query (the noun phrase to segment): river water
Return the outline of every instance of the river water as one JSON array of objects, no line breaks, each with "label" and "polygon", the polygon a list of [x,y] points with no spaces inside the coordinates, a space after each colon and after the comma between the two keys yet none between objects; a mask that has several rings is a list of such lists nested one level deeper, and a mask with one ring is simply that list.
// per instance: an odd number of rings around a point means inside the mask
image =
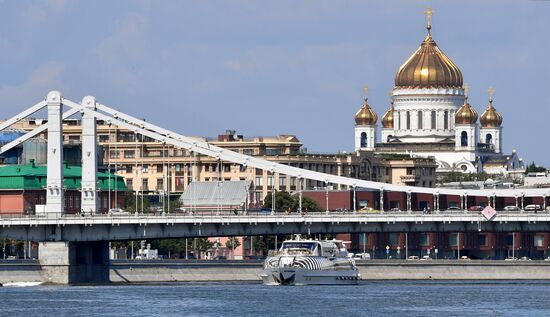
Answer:
[{"label": "river water", "polygon": [[550,316],[550,283],[537,281],[509,281],[487,282],[463,281],[383,281],[371,282],[363,281],[357,286],[325,286],[281,287],[242,283],[137,285],[0,287],[1,308],[0,316],[183,316],[370,316],[532,316]]}]

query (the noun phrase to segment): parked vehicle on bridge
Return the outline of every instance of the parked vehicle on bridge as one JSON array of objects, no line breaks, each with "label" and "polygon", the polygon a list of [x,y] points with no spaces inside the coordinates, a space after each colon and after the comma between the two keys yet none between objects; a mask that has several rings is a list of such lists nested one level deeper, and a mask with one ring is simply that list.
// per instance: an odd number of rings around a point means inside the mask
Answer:
[{"label": "parked vehicle on bridge", "polygon": [[522,257],[518,259],[521,261],[531,261],[531,259],[529,257],[525,256]]},{"label": "parked vehicle on bridge", "polygon": [[395,212],[400,212],[402,211],[398,208],[392,208],[388,211]]},{"label": "parked vehicle on bridge", "polygon": [[450,206],[445,210],[448,212],[457,212],[462,210],[459,207],[455,206]]},{"label": "parked vehicle on bridge", "polygon": [[130,213],[120,208],[111,208],[108,213],[111,216],[117,216],[130,215]]},{"label": "parked vehicle on bridge", "polygon": [[526,211],[541,211],[542,209],[542,207],[540,205],[536,204],[530,204],[524,207],[525,212]]},{"label": "parked vehicle on bridge", "polygon": [[423,261],[428,260],[434,260],[428,255],[423,256],[420,260],[425,260]]},{"label": "parked vehicle on bridge", "polygon": [[509,206],[505,206],[503,210],[506,211],[518,211],[521,209],[517,206],[513,205],[507,205]]},{"label": "parked vehicle on bridge", "polygon": [[504,260],[507,261],[515,261],[519,259],[516,257],[508,257]]},{"label": "parked vehicle on bridge", "polygon": [[470,211],[475,212],[479,212],[483,210],[484,208],[483,206],[477,205],[475,206],[471,206],[467,209]]},{"label": "parked vehicle on bridge", "polygon": [[419,257],[417,256],[411,255],[413,256],[410,256],[406,259],[409,260],[419,260]]},{"label": "parked vehicle on bridge", "polygon": [[472,260],[467,256],[461,256],[459,260]]}]

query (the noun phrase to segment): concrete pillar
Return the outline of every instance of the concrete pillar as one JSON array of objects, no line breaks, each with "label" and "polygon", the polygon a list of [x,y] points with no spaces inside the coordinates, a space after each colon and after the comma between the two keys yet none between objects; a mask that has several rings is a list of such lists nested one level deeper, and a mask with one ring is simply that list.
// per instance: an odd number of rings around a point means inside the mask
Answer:
[{"label": "concrete pillar", "polygon": [[380,190],[380,210],[383,214],[384,208],[384,191],[382,187]]},{"label": "concrete pillar", "polygon": [[48,115],[48,133],[47,164],[46,207],[46,214],[56,216],[65,213],[64,187],[63,182],[64,178],[63,167],[63,138],[61,93],[57,91],[50,91],[46,99]]},{"label": "concrete pillar", "polygon": [[44,242],[39,244],[39,259],[42,269],[42,274],[45,281],[56,284],[109,283],[109,249],[107,241],[82,242],[57,242]]},{"label": "concrete pillar", "polygon": [[352,207],[353,212],[356,212],[356,187],[354,184],[353,189],[353,209]]},{"label": "concrete pillar", "polygon": [[[82,156],[81,207],[82,211],[88,213],[91,211],[94,213],[100,212],[97,203],[97,152],[96,119],[94,116],[84,113],[82,117]],[[83,97],[82,104],[85,108],[92,110],[96,110],[96,102],[95,98],[91,96]]]}]

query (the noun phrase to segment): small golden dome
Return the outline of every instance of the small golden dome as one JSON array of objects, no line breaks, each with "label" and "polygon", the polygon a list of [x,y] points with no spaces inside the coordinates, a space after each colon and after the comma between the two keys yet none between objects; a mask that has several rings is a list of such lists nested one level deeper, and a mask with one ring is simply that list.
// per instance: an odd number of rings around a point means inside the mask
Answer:
[{"label": "small golden dome", "polygon": [[493,99],[490,99],[487,108],[483,113],[480,118],[481,127],[486,128],[497,128],[501,126],[503,119],[502,115],[496,111],[495,107],[493,105]]},{"label": "small golden dome", "polygon": [[428,23],[428,32],[424,40],[420,46],[399,69],[395,78],[395,88],[437,88],[442,87],[446,88],[453,87],[453,88],[462,87],[463,81],[463,77],[459,69],[439,48],[433,39],[430,32],[431,27]]},{"label": "small golden dome", "polygon": [[383,129],[384,128],[386,128],[393,129],[394,125],[394,111],[393,102],[390,108],[389,108],[383,116],[381,121]]},{"label": "small golden dome", "polygon": [[476,123],[478,118],[478,114],[476,110],[469,104],[467,100],[468,99],[466,96],[464,103],[457,111],[455,115],[455,123],[458,124],[474,124]]},{"label": "small golden dome", "polygon": [[367,101],[366,97],[363,105],[355,115],[355,119],[356,125],[375,125],[378,119],[377,115],[372,109],[369,105]]}]

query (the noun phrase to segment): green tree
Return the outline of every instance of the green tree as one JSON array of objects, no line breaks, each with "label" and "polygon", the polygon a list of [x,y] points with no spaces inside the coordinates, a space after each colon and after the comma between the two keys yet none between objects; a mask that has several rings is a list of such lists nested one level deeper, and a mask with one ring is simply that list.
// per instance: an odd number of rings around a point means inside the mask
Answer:
[{"label": "green tree", "polygon": [[[275,209],[279,211],[285,211],[290,209],[292,211],[297,211],[299,208],[299,195],[291,195],[285,191],[275,191]],[[314,200],[307,197],[302,197],[302,209],[310,212],[314,212],[321,211],[321,209]],[[272,208],[272,193],[268,192],[264,199],[263,208]]]},{"label": "green tree", "polygon": [[233,251],[241,245],[241,242],[235,237],[231,237],[225,242],[225,246],[229,249]]},{"label": "green tree", "polygon": [[531,173],[546,172],[546,168],[541,166],[536,165],[534,161],[528,165],[526,169],[525,174]]},{"label": "green tree", "polygon": [[196,238],[196,250],[200,252],[205,252],[209,249],[215,244],[206,238]]},{"label": "green tree", "polygon": [[[151,208],[150,209],[151,204],[148,197],[144,195],[138,194],[137,195],[137,207],[138,212],[144,211],[145,212],[150,212]],[[124,208],[126,211],[133,212],[136,210],[136,194],[137,193],[133,192],[131,193],[127,193],[125,197],[125,206]],[[142,197],[143,199],[143,204],[142,201]]]}]

